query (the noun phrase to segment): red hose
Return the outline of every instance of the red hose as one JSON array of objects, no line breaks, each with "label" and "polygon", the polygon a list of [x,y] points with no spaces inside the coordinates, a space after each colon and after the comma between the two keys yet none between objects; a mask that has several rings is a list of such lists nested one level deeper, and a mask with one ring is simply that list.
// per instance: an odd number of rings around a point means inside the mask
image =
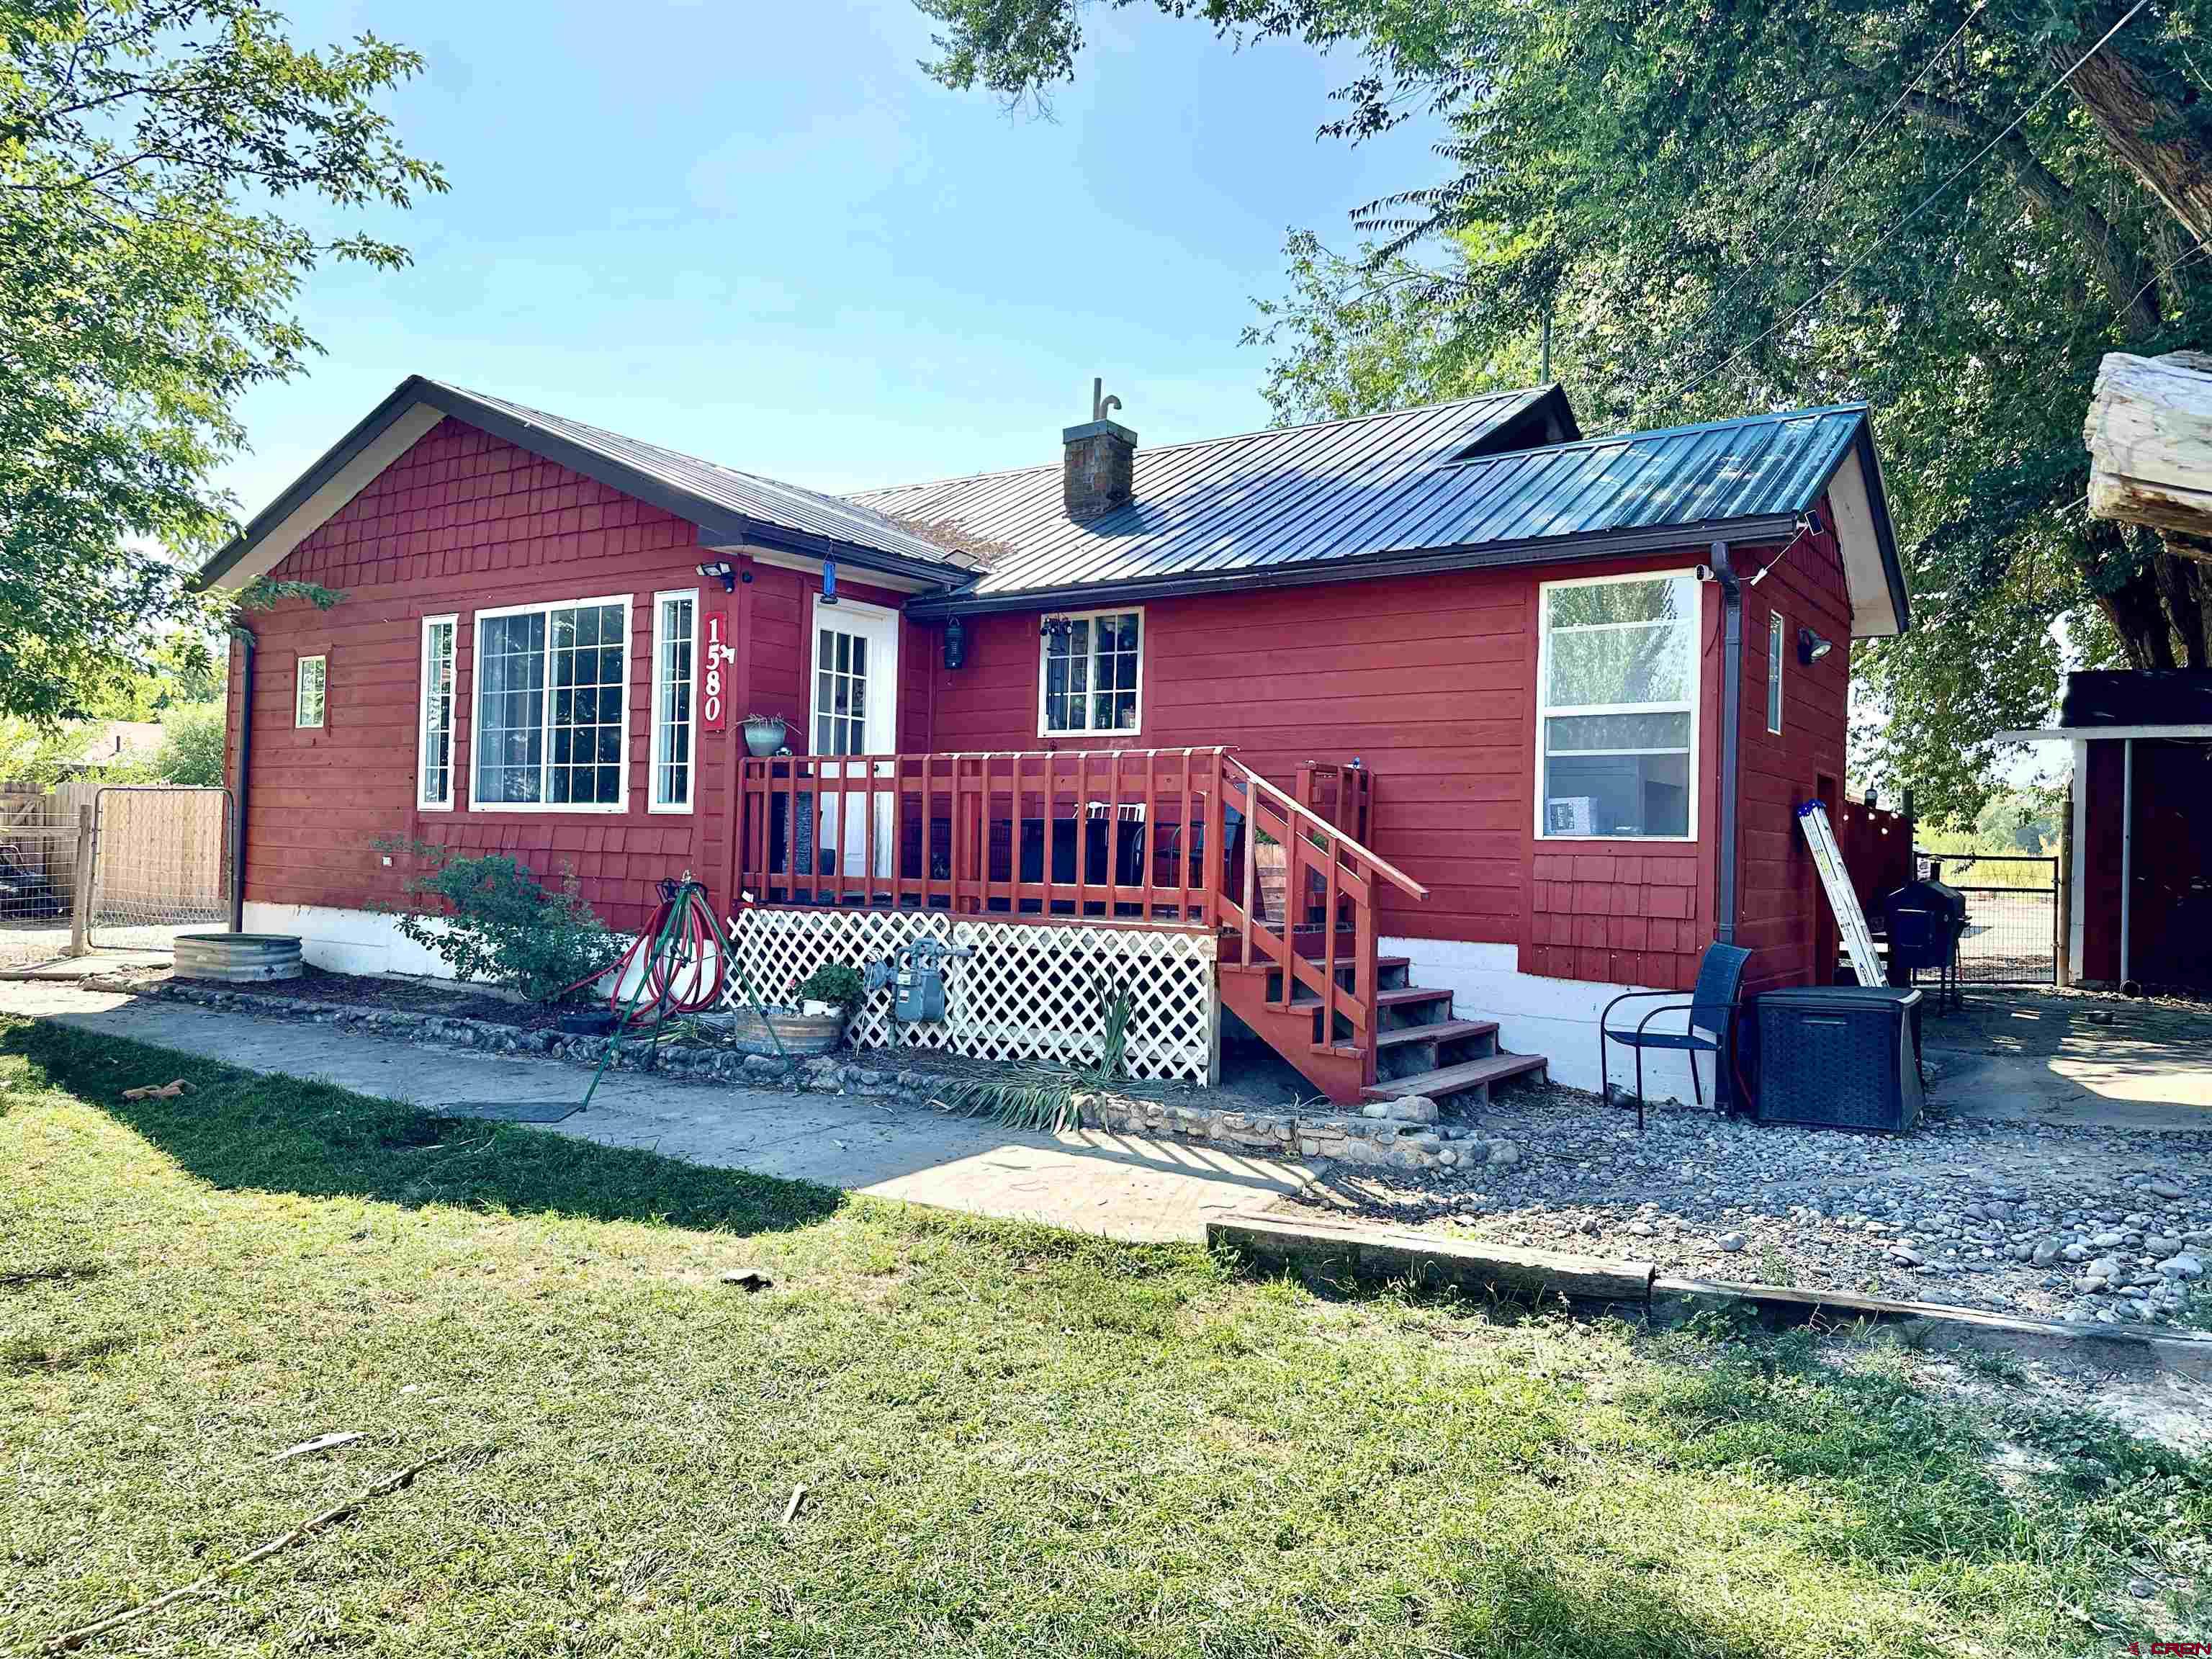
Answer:
[{"label": "red hose", "polygon": [[[720,1005],[727,971],[726,950],[720,926],[707,902],[702,888],[686,881],[674,894],[663,897],[644,930],[616,965],[608,1006],[620,1018],[634,1007],[629,1017],[637,1023],[711,1009]],[[641,964],[645,977],[642,997],[623,990]],[[695,981],[688,994],[678,994],[678,981]],[[702,962],[713,964],[710,977],[699,971]],[[669,927],[672,912],[680,906],[672,933]]]},{"label": "red hose", "polygon": [[[720,1005],[728,971],[726,940],[701,886],[687,878],[684,882],[662,882],[662,898],[645,928],[613,965],[586,975],[562,992],[562,996],[612,974],[614,982],[607,1001],[618,1019],[642,1025],[675,1014],[701,1012]],[[678,980],[701,980],[700,963],[712,962],[711,978],[683,994],[676,990]],[[643,974],[642,995],[633,986],[633,975]]]}]

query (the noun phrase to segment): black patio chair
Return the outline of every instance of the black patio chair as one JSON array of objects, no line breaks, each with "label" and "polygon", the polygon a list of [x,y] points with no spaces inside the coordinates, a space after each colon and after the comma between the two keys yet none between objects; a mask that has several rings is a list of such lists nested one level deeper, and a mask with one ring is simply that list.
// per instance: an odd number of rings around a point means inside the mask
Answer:
[{"label": "black patio chair", "polygon": [[[1645,1124],[1641,1054],[1647,1048],[1682,1051],[1687,1055],[1695,1097],[1703,1105],[1702,1088],[1698,1077],[1697,1054],[1715,1054],[1717,1096],[1720,1091],[1720,1070],[1731,1049],[1745,967],[1751,952],[1744,948],[1717,943],[1706,947],[1689,1001],[1667,1004],[1647,1012],[1632,1030],[1613,1030],[1608,1022],[1615,1006],[1635,999],[1676,996],[1676,992],[1649,991],[1625,993],[1608,1002],[1600,1017],[1601,1095],[1607,1087],[1607,1041],[1618,1041],[1632,1048],[1636,1056],[1636,1100],[1639,1133]],[[1676,1011],[1686,1014],[1680,1030],[1650,1030],[1652,1019]],[[1699,1013],[1720,1013],[1719,1024],[1699,1028]]]}]

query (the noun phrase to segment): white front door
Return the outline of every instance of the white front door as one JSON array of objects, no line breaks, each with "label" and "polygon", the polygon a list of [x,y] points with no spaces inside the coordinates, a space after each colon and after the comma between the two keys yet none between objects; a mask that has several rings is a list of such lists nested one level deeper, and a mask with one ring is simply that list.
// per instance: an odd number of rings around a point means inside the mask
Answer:
[{"label": "white front door", "polygon": [[[892,754],[896,747],[896,705],[899,617],[893,611],[849,599],[825,605],[817,593],[811,600],[810,752],[817,757]],[[846,797],[841,826],[833,794],[825,789],[817,805],[821,848],[839,854],[839,866],[845,875],[860,876],[867,861],[867,797],[857,792]],[[895,800],[887,788],[875,793],[875,876],[888,877],[891,868]],[[856,787],[871,769],[819,767],[820,780],[844,780]],[[887,762],[872,767],[876,778],[889,780],[891,769]]]}]

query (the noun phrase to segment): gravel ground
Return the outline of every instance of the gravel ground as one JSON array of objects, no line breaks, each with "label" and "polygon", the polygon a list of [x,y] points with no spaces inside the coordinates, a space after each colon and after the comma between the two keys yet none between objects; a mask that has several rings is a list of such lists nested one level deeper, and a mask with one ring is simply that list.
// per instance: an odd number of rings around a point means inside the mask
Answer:
[{"label": "gravel ground", "polygon": [[1688,1108],[1656,1108],[1640,1136],[1632,1114],[1581,1091],[1548,1085],[1511,1092],[1483,1114],[1446,1127],[1463,1152],[1462,1167],[1430,1172],[1336,1168],[1291,1201],[1297,1206],[1367,1215],[1509,1244],[1655,1261],[1668,1274],[1856,1291],[2067,1320],[2212,1325],[2212,1136],[1950,1120],[1933,1112],[1913,1135],[1895,1138],[1749,1123]]}]

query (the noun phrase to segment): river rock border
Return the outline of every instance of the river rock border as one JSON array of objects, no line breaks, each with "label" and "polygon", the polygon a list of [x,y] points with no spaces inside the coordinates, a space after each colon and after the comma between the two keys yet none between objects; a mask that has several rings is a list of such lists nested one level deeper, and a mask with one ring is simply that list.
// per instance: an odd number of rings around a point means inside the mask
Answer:
[{"label": "river rock border", "polygon": [[[1093,1090],[1073,1096],[1079,1118],[1085,1127],[1176,1142],[1196,1142],[1271,1158],[1326,1159],[1413,1170],[1519,1163],[1517,1146],[1439,1123],[1435,1103],[1419,1097],[1372,1103],[1358,1114],[1289,1109],[1273,1112],[1202,1100],[1184,1103]],[[599,1066],[607,1039],[426,1012],[362,1007],[183,981],[91,975],[81,982],[90,988],[365,1033],[482,1054],[553,1059],[588,1069]],[[833,1094],[862,1094],[945,1109],[933,1097],[948,1079],[929,1069],[870,1066],[836,1054],[795,1063],[720,1048],[679,1043],[659,1046],[651,1070],[660,1075],[702,1083]],[[644,1072],[649,1050],[641,1046],[619,1049],[610,1070]]]}]

